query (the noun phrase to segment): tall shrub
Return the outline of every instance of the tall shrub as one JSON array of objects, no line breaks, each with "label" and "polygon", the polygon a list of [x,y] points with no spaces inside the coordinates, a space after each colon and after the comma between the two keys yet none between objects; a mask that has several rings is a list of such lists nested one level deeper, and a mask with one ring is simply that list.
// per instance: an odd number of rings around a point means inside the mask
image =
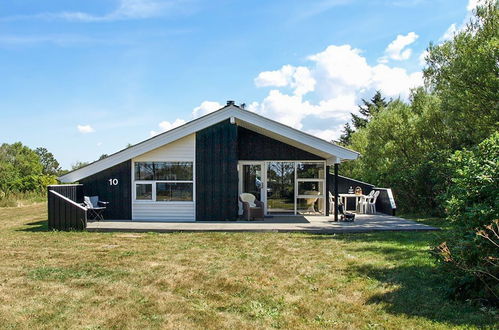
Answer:
[{"label": "tall shrub", "polygon": [[448,274],[454,294],[459,297],[485,299],[499,305],[499,151],[499,131],[471,150],[456,151],[451,160],[453,175],[447,194],[446,210],[448,214],[448,218],[455,226],[449,233],[446,241],[435,249],[437,257]]}]

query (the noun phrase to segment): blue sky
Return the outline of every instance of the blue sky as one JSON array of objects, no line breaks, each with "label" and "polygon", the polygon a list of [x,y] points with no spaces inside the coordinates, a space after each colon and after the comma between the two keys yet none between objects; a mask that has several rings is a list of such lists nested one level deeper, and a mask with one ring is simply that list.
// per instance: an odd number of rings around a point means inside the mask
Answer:
[{"label": "blue sky", "polygon": [[462,25],[476,1],[468,0],[351,0],[291,1],[102,0],[62,1],[19,0],[0,4],[0,75],[3,79],[0,91],[0,143],[20,141],[31,147],[43,146],[51,150],[65,169],[77,161],[92,161],[105,153],[109,154],[201,115],[214,110],[230,99],[248,105],[248,109],[327,139],[335,138],[362,97],[369,97],[379,88],[386,96],[407,98],[409,88],[421,83],[421,55],[430,42],[441,42]]}]

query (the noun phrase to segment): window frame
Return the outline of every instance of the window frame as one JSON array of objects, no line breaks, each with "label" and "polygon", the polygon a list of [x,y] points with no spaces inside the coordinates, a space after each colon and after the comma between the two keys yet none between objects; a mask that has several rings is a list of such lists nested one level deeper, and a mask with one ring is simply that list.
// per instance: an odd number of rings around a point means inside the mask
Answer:
[{"label": "window frame", "polygon": [[[153,190],[152,183],[151,183],[144,181],[137,181],[139,182],[134,182],[134,199],[138,201],[144,202],[150,202],[152,201],[154,196],[153,195]],[[138,184],[145,185],[151,185],[151,199],[137,199],[137,185],[140,185]]]},{"label": "window frame", "polygon": [[[326,186],[326,179],[327,175],[326,170],[326,161],[296,161],[295,166],[295,206],[297,203],[297,199],[312,198],[316,197],[320,199],[325,199],[327,187]],[[297,172],[298,163],[313,163],[320,164],[323,171],[324,178],[302,178],[298,177],[298,170]],[[317,182],[319,185],[323,185],[319,195],[308,195],[298,194],[299,190],[299,183],[304,182]]]},{"label": "window frame", "polygon": [[[132,191],[134,203],[155,204],[167,203],[168,204],[191,204],[195,203],[195,194],[196,190],[195,185],[195,161],[191,160],[141,160],[139,161],[133,161],[131,167],[133,186],[133,191]],[[135,163],[149,163],[151,162],[166,163],[170,162],[175,163],[192,163],[192,180],[135,180]],[[168,201],[158,200],[156,194],[157,194],[156,183],[188,183],[192,184],[192,200],[187,201],[173,200]],[[152,184],[152,199],[148,200],[137,199],[136,190],[136,184]],[[153,175],[154,178],[154,172]]]}]

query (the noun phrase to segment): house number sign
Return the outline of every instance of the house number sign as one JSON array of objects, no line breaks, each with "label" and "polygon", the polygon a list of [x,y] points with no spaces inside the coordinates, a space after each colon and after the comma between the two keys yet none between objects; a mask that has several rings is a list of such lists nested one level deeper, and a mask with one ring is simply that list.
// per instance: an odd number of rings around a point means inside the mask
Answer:
[{"label": "house number sign", "polygon": [[119,182],[117,178],[113,178],[108,180],[109,181],[109,185],[112,186],[117,186]]}]

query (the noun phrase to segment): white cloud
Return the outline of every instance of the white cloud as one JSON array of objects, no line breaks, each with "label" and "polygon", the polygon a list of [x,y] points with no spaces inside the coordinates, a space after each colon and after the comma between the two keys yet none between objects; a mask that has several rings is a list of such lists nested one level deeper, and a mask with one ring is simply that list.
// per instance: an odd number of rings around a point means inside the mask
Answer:
[{"label": "white cloud", "polygon": [[77,125],[77,128],[79,132],[84,134],[91,133],[95,131],[90,125]]},{"label": "white cloud", "polygon": [[388,59],[399,60],[397,61],[405,60],[409,59],[413,50],[405,47],[413,43],[414,43],[419,36],[414,32],[410,32],[406,35],[397,35],[396,39],[389,44],[385,50],[385,57],[382,57],[380,60],[381,63],[386,63]]},{"label": "white cloud", "polygon": [[342,126],[349,120],[351,112],[357,112],[361,98],[370,98],[376,90],[381,90],[382,94],[388,97],[400,97],[406,100],[412,88],[423,84],[421,72],[409,72],[405,69],[384,64],[370,65],[360,50],[347,45],[331,45],[321,52],[312,55],[307,58],[311,64],[300,68],[306,69],[308,77],[315,82],[306,89],[315,103],[305,98],[303,93],[296,93],[296,88],[291,95],[278,88],[293,87],[293,77],[297,71],[295,66],[285,65],[278,70],[262,72],[255,80],[255,85],[260,87],[270,86],[274,87],[263,101],[250,103],[247,109],[258,113],[277,121],[298,129],[302,129],[317,136],[329,140],[340,137]]},{"label": "white cloud", "polygon": [[256,87],[265,87],[269,86],[282,87],[287,86],[292,75],[294,71],[294,67],[290,65],[284,65],[281,69],[273,71],[265,71],[260,73],[254,80]]},{"label": "white cloud", "polygon": [[353,95],[358,95],[373,89],[380,89],[386,95],[394,97],[400,96],[407,97],[409,93],[409,88],[413,87],[419,83],[416,75],[407,73],[405,69],[390,66],[383,64],[372,66],[368,64],[366,58],[361,55],[361,50],[352,48],[349,44],[341,46],[329,46],[323,51],[308,58],[315,62],[315,66],[312,70],[314,77],[317,81],[317,92],[322,99],[329,100],[348,96],[351,100]]},{"label": "white cloud", "polygon": [[288,86],[294,89],[294,94],[299,95],[303,95],[314,90],[316,81],[311,75],[311,73],[309,69],[305,67],[295,67],[291,65],[284,65],[281,69],[273,71],[266,71],[262,72],[255,78],[254,82],[257,87],[265,87],[269,86],[276,87],[283,87]]},{"label": "white cloud", "polygon": [[335,128],[337,129],[314,130],[309,130],[306,132],[327,141],[332,141],[338,138],[341,133],[342,128],[343,130],[343,124],[339,126]]},{"label": "white cloud", "polygon": [[[350,118],[350,112],[358,112],[358,105],[362,98],[370,98],[377,90],[381,90],[382,94],[387,97],[407,99],[412,88],[423,84],[421,72],[408,72],[403,68],[382,64],[370,65],[360,50],[348,45],[330,45],[324,51],[308,56],[309,65],[305,66],[284,65],[278,70],[261,72],[254,80],[256,87],[272,87],[266,97],[260,101],[254,101],[248,104],[246,109],[294,128],[303,130],[321,138],[328,140],[337,139],[341,133],[343,126]],[[221,108],[222,104],[215,101],[205,101],[192,110],[192,118],[198,118]],[[176,123],[165,122],[165,130]]]},{"label": "white cloud", "polygon": [[482,1],[478,0],[468,0],[467,8],[466,6],[467,11],[471,11],[477,7],[477,5]]},{"label": "white cloud", "polygon": [[192,112],[192,117],[195,119],[200,117],[217,110],[223,107],[220,103],[213,101],[203,101],[199,106],[194,108]]},{"label": "white cloud", "polygon": [[400,95],[405,98],[409,96],[410,89],[423,84],[422,72],[415,72],[410,74],[404,69],[395,67],[395,68],[382,64],[380,64],[373,67],[372,86],[377,90],[381,90],[385,95],[394,96]]},{"label": "white cloud", "polygon": [[439,41],[442,42],[452,39],[458,30],[457,26],[454,22],[454,24],[451,24],[449,27],[442,36],[443,37],[440,37]]},{"label": "white cloud", "polygon": [[[223,107],[220,103],[213,101],[203,101],[199,106],[194,108],[192,112],[192,118],[195,119],[212,112],[217,110]],[[163,121],[158,124],[160,130],[151,130],[150,135],[151,137],[170,130],[186,123],[187,121],[178,117],[175,121],[171,122],[167,121]]]},{"label": "white cloud", "polygon": [[159,134],[165,132],[182,125],[186,123],[186,121],[182,119],[177,118],[174,122],[164,121],[160,122],[158,125],[160,129],[158,130],[160,131],[153,131],[155,130],[150,131],[150,136],[154,136]]},{"label": "white cloud", "polygon": [[303,100],[301,95],[289,95],[281,93],[279,90],[271,90],[266,98],[260,103],[254,102],[247,108],[252,111],[256,112],[279,122],[297,129],[301,129],[303,125],[301,122],[304,118],[312,112],[312,106],[307,102]]},{"label": "white cloud", "polygon": [[418,59],[420,66],[424,66],[426,63],[426,59],[425,59],[428,54],[428,52],[429,51],[425,50],[419,55]]},{"label": "white cloud", "polygon": [[54,14],[54,18],[59,18],[71,21],[91,22],[104,21],[111,21],[131,19],[142,19],[160,16],[162,15],[164,10],[171,6],[170,2],[151,0],[121,0],[117,9],[105,15],[100,16],[98,15],[94,15],[82,12],[65,12]]},{"label": "white cloud", "polygon": [[318,85],[326,89],[335,96],[342,94],[345,90],[349,90],[353,88],[358,88],[368,85],[371,74],[370,67],[367,62],[366,58],[360,55],[361,51],[353,48],[349,45],[345,45],[339,46],[331,45],[322,52],[309,56],[308,59],[315,62],[314,75],[320,83]]},{"label": "white cloud", "polygon": [[33,15],[23,15],[19,16],[3,17],[2,20],[14,20],[35,18],[49,20],[63,20],[75,22],[104,22],[135,19],[143,19],[163,16],[167,11],[176,8],[174,7],[180,8],[184,5],[182,1],[167,0],[120,0],[116,9],[104,15],[96,15],[84,12],[74,11],[66,11],[54,13],[41,13]]}]

